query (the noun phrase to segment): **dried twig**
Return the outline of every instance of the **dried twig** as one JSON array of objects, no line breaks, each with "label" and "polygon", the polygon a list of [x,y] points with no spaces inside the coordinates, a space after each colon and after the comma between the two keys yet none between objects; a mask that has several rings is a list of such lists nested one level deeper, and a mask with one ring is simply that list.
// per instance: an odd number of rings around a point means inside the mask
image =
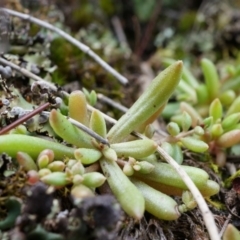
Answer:
[{"label": "dried twig", "polygon": [[49,103],[44,103],[44,104],[38,107],[27,114],[18,119],[12,123],[5,127],[0,130],[0,135],[4,134],[16,127],[18,126],[29,119],[41,112],[51,104]]},{"label": "dried twig", "polygon": [[49,23],[33,17],[29,15],[25,14],[12,10],[4,8],[3,8],[7,13],[11,15],[25,20],[36,24],[47,29],[55,32],[77,47],[82,51],[93,59],[107,71],[113,75],[115,77],[123,84],[127,84],[128,82],[127,78],[126,78],[120,74],[108,64],[103,60],[87,46],[74,38],[62,30],[50,24]]},{"label": "dried twig", "polygon": [[157,19],[161,10],[162,3],[160,2],[162,1],[158,1],[158,2],[155,7],[152,13],[152,15],[145,30],[143,34],[143,38],[142,38],[140,43],[139,46],[135,52],[137,56],[141,57],[148,44],[150,39],[151,39],[154,28],[156,24]]},{"label": "dried twig", "polygon": [[159,146],[158,146],[157,150],[162,157],[175,169],[182,179],[189,189],[196,201],[201,212],[207,229],[211,240],[220,240],[220,238],[216,224],[214,220],[214,218],[206,203],[206,202],[200,192],[191,179],[179,164],[169,155]]},{"label": "dried twig", "polygon": [[229,214],[225,222],[224,223],[224,224],[219,234],[220,236],[221,238],[224,233],[232,217],[232,214]]},{"label": "dried twig", "polygon": [[101,101],[108,104],[113,107],[125,113],[126,111],[127,113],[128,108],[127,108],[119,103],[118,103],[107,97],[102,94],[97,94],[97,98]]}]

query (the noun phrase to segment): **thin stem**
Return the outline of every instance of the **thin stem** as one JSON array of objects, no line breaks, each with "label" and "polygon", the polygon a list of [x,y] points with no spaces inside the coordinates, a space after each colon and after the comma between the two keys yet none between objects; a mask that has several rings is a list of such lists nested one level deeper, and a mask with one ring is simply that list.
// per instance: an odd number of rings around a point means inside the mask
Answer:
[{"label": "thin stem", "polygon": [[117,37],[119,42],[122,44],[123,44],[128,47],[129,47],[129,44],[128,44],[126,36],[123,30],[121,22],[119,18],[117,17],[119,16],[113,16],[111,20],[113,26]]},{"label": "thin stem", "polygon": [[136,52],[136,55],[139,57],[141,57],[144,52],[146,48],[149,43],[150,38],[151,39],[153,31],[157,21],[157,19],[160,13],[161,9],[161,5],[162,5],[161,1],[158,1],[152,13],[152,15],[143,34],[143,39],[142,39]]},{"label": "thin stem", "polygon": [[[103,116],[106,121],[112,124],[116,124],[117,123],[117,119],[116,121],[114,118],[112,118],[104,113],[101,112]],[[91,112],[95,110],[98,110],[90,105],[87,105],[87,109]]]},{"label": "thin stem", "polygon": [[0,135],[4,134],[21,124],[34,116],[41,112],[45,109],[51,104],[47,102],[33,110],[27,114],[20,118],[15,121],[7,126],[0,130]]},{"label": "thin stem", "polygon": [[[34,110],[22,110],[25,111],[26,115],[17,120],[13,123],[4,128],[5,129],[0,130],[0,135],[7,132],[13,128],[19,125],[25,121],[29,119],[34,116],[40,112],[48,118],[50,114],[50,112],[46,111],[41,111],[43,110],[45,104]],[[92,130],[87,127],[81,123],[69,117],[65,116],[68,120],[70,122],[74,125],[82,130],[86,133],[94,138],[101,143],[109,146],[109,144],[108,140],[102,137]],[[49,106],[49,103],[48,104]]]},{"label": "thin stem", "polygon": [[128,111],[128,108],[127,108],[119,103],[118,103],[107,97],[102,94],[97,94],[97,98],[101,101],[108,104],[113,107],[125,113],[126,112]]},{"label": "thin stem", "polygon": [[49,23],[33,17],[29,15],[25,14],[12,10],[4,8],[3,8],[7,13],[11,15],[25,20],[36,24],[49,30],[53,31],[57,33],[72,44],[79,48],[82,51],[93,59],[100,65],[108,72],[110,73],[120,81],[124,85],[128,83],[128,82],[127,78],[126,78],[120,74],[108,64],[103,60],[87,46],[74,38],[62,30],[50,24]]},{"label": "thin stem", "polygon": [[191,179],[187,174],[175,160],[170,156],[159,146],[158,146],[157,150],[162,157],[175,169],[189,189],[194,197],[202,214],[205,224],[209,234],[211,240],[220,240],[220,238],[216,224],[214,220],[214,218],[206,203],[206,202],[200,192]]},{"label": "thin stem", "polygon": [[222,237],[230,221],[232,217],[232,214],[230,213],[227,218],[225,222],[224,221],[224,225],[223,225],[221,230],[219,234],[220,236],[221,237]]},{"label": "thin stem", "polygon": [[110,146],[110,145],[107,139],[106,139],[102,137],[92,130],[87,127],[81,123],[73,119],[68,117],[67,119],[73,124],[77,127],[79,128],[88,134],[93,137],[101,143],[106,145]]},{"label": "thin stem", "polygon": [[180,141],[181,138],[186,137],[190,135],[194,134],[195,130],[194,129],[184,132],[182,132],[175,136],[168,135],[159,141],[157,142],[160,144],[167,141],[168,142],[176,143],[176,142]]}]

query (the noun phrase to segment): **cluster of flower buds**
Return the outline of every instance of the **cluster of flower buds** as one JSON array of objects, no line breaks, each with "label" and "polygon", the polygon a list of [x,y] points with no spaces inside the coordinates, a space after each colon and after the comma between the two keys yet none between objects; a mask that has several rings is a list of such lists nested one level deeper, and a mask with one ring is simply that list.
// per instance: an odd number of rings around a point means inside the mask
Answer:
[{"label": "cluster of flower buds", "polygon": [[28,173],[29,178],[28,181],[31,185],[40,180],[47,184],[58,188],[68,186],[66,185],[71,185],[71,193],[75,200],[80,200],[85,197],[94,196],[93,190],[98,187],[99,187],[104,183],[106,179],[101,173],[97,172],[85,172],[85,169],[80,160],[72,159],[66,159],[65,162],[61,160],[55,160],[53,151],[49,149],[44,149],[37,157],[36,161],[28,154],[24,152],[18,152],[16,158],[18,162]]}]

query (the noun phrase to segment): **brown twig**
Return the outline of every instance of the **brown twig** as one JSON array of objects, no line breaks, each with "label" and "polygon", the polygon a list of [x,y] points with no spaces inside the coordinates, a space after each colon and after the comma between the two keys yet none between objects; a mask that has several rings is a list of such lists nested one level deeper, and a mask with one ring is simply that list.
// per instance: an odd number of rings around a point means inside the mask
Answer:
[{"label": "brown twig", "polygon": [[136,55],[139,57],[141,57],[147,46],[152,35],[154,28],[156,24],[157,19],[161,10],[161,1],[158,1],[158,2],[155,8],[154,8],[152,16],[149,22],[148,23],[143,35],[143,37],[141,41],[139,46],[136,51]]},{"label": "brown twig", "polygon": [[35,109],[29,113],[18,119],[12,123],[5,127],[0,130],[0,135],[4,134],[21,124],[34,116],[41,112],[49,106],[51,104],[48,102],[40,106]]}]

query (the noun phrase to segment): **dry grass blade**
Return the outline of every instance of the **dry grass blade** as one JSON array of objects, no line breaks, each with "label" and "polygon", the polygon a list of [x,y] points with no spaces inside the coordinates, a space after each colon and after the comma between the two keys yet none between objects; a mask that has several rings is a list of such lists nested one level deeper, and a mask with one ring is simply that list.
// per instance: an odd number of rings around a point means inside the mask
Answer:
[{"label": "dry grass blade", "polygon": [[124,85],[128,83],[128,80],[114,69],[89,48],[89,47],[82,43],[77,40],[62,30],[46,22],[26,14],[21,13],[16,11],[4,8],[3,8],[8,14],[25,20],[36,24],[49,30],[53,31],[57,33],[72,44],[79,48],[82,51],[93,59],[107,71],[110,73],[120,81]]},{"label": "dry grass blade", "polygon": [[200,192],[190,178],[177,162],[171,157],[160,147],[159,146],[157,150],[161,156],[176,170],[184,182],[187,186],[194,197],[198,205],[201,212],[207,229],[211,240],[220,240],[220,238],[217,227],[215,223],[214,218],[211,212],[208,207],[206,202]]}]

